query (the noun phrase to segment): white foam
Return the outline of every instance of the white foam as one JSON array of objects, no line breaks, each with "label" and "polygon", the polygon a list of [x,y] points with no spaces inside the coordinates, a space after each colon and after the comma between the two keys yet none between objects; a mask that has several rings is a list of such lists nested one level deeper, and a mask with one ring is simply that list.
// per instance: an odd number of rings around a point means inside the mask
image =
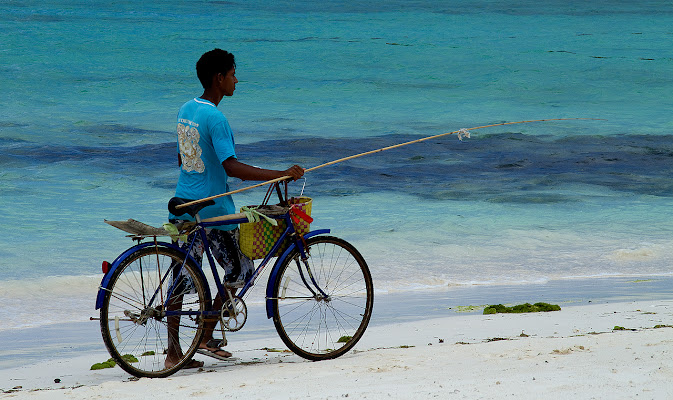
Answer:
[{"label": "white foam", "polygon": [[97,291],[102,275],[97,276],[66,276],[46,277],[34,279],[0,281],[0,304],[4,304],[0,310],[1,330],[27,328],[65,322],[82,321],[88,321],[90,317],[98,315],[95,309],[95,300]]}]

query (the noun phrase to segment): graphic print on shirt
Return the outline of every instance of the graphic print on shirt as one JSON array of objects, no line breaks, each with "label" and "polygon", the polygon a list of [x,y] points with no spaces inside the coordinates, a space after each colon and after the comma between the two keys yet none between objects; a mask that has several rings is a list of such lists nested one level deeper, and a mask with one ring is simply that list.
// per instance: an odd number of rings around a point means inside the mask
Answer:
[{"label": "graphic print on shirt", "polygon": [[205,166],[201,158],[202,150],[199,145],[200,135],[196,127],[184,125],[183,123],[178,123],[177,128],[178,140],[182,163],[182,168],[187,172],[195,171],[202,174],[205,170]]}]

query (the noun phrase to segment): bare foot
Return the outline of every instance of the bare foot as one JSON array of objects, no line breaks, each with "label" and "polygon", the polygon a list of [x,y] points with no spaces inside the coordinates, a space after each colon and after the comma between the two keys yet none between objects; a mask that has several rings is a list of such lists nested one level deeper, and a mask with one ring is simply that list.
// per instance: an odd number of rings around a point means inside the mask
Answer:
[{"label": "bare foot", "polygon": [[204,363],[205,362],[192,359],[192,360],[183,367],[185,369],[196,368],[200,368],[204,366]]},{"label": "bare foot", "polygon": [[[183,366],[183,369],[198,368],[199,368],[204,366],[204,362],[192,359]],[[166,359],[164,364],[166,368],[170,368],[176,365],[178,363],[176,362],[171,361],[173,360]]]}]

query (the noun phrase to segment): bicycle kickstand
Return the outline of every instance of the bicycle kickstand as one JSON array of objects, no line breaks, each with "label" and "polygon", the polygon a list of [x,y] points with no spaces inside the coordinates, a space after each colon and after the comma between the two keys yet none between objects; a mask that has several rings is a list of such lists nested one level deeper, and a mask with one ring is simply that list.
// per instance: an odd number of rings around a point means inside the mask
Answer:
[{"label": "bicycle kickstand", "polygon": [[220,327],[222,335],[222,339],[219,346],[217,347],[222,347],[227,346],[228,343],[226,338],[224,326],[223,321],[221,315],[220,318]]}]

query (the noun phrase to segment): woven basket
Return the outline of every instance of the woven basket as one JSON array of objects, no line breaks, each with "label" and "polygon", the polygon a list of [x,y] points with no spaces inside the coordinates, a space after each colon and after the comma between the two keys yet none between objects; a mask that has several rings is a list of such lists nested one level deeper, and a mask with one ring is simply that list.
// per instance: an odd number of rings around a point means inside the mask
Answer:
[{"label": "woven basket", "polygon": [[[285,220],[279,219],[277,226],[273,226],[268,222],[262,219],[261,221],[252,223],[244,223],[240,225],[240,230],[239,245],[242,253],[251,259],[262,259],[270,252],[273,246],[287,227]],[[311,198],[302,196],[297,198],[290,199],[289,203],[307,215],[311,216],[312,202]],[[295,229],[299,235],[303,235],[309,232],[310,226],[310,222],[300,218],[293,218],[295,222]],[[279,256],[289,246],[290,241],[286,239],[274,256]]]}]

